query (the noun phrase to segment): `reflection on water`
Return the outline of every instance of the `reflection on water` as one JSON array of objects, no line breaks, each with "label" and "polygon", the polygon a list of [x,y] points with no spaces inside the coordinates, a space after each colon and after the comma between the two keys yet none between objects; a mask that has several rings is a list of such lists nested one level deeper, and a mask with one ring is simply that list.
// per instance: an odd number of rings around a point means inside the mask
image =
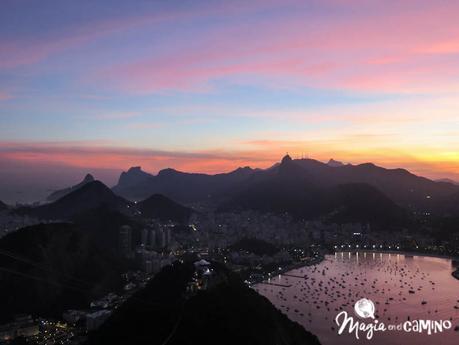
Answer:
[{"label": "reflection on water", "polygon": [[[261,294],[265,296],[282,311],[316,335],[323,345],[364,343],[381,344],[459,344],[459,332],[453,329],[459,325],[459,281],[452,277],[453,266],[451,259],[368,252],[341,252],[326,257],[320,265],[296,269],[270,280],[268,284],[263,283],[253,287]],[[375,334],[372,340],[360,339],[358,342],[353,334],[338,335],[334,319],[339,312],[344,310],[357,319],[353,311],[354,303],[361,298],[368,298],[375,302],[377,319],[386,324],[398,324],[407,320],[423,319],[428,320],[451,320],[453,326],[451,330],[429,336],[424,333],[407,333],[403,331],[389,331]]]}]

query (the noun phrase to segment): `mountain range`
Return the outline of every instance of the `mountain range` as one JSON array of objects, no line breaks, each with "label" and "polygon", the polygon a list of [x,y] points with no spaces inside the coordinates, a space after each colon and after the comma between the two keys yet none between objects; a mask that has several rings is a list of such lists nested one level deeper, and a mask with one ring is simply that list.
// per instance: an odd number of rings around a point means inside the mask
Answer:
[{"label": "mountain range", "polygon": [[100,218],[95,212],[114,212],[127,217],[135,216],[139,218],[152,218],[166,221],[170,220],[175,222],[186,223],[191,215],[194,211],[190,208],[183,206],[164,196],[159,194],[155,194],[142,201],[134,203],[123,198],[117,195],[109,188],[100,181],[95,180],[83,184],[78,188],[74,188],[69,192],[60,198],[53,202],[34,207],[22,207],[14,211],[19,214],[26,214],[35,218],[47,220],[51,219],[58,220],[73,220],[92,215],[91,219],[95,221]]},{"label": "mountain range", "polygon": [[72,187],[54,193],[54,197],[61,196],[53,202],[36,207],[22,208],[16,211],[43,219],[69,219],[76,215],[104,206],[127,215],[186,222],[194,210],[182,205],[200,203],[221,211],[251,209],[264,212],[289,213],[298,218],[307,219],[323,218],[338,222],[349,222],[360,221],[384,224],[402,224],[410,213],[458,214],[459,186],[446,182],[437,182],[415,175],[404,169],[386,169],[370,163],[356,165],[344,164],[334,160],[324,163],[311,159],[293,159],[287,155],[278,163],[267,169],[240,168],[228,173],[212,175],[181,172],[171,169],[162,170],[156,175],[149,174],[136,167],[122,173],[117,184],[111,190],[100,181],[92,181],[92,176],[88,174],[82,182]]},{"label": "mountain range", "polygon": [[[289,180],[293,184],[289,193],[293,193],[291,201],[296,198],[296,202],[300,202],[312,204],[328,195],[328,200],[322,201],[330,207],[341,205],[340,199],[346,199],[345,194],[352,194],[353,189],[357,190],[356,195],[365,200],[365,193],[371,193],[374,202],[378,193],[380,202],[386,198],[383,204],[388,206],[390,200],[397,206],[410,211],[432,212],[439,209],[436,205],[459,193],[459,186],[449,182],[431,180],[411,173],[404,169],[387,169],[368,163],[355,165],[342,163],[331,159],[327,164],[313,159],[292,159],[287,155],[282,161],[265,170],[246,167],[227,173],[213,175],[189,173],[168,169],[162,170],[156,175],[149,174],[136,167],[122,173],[117,185],[111,190],[128,199],[143,199],[154,193],[159,193],[182,203],[205,202],[217,205],[226,205],[235,204],[249,206],[247,201],[271,190],[274,194],[276,187],[287,194]],[[274,205],[276,201],[265,197],[265,202]],[[310,213],[314,214],[314,207],[308,208]],[[301,190],[303,195],[294,197]],[[338,200],[333,206],[333,199]],[[395,211],[395,206],[390,207]]]},{"label": "mountain range", "polygon": [[153,194],[162,194],[174,200],[184,203],[211,200],[224,194],[229,191],[237,185],[245,181],[257,171],[248,167],[243,168],[239,168],[229,173],[224,173],[213,175],[181,172],[173,169],[166,169],[162,170],[156,175],[152,175],[142,171],[140,167],[134,167],[121,174],[117,185],[113,187],[113,191],[117,194],[132,200],[142,200]]},{"label": "mountain range", "polygon": [[[297,162],[286,156],[276,168],[253,179],[249,187],[238,193],[220,206],[221,211],[251,209],[266,212],[282,213],[287,212],[297,218],[306,219],[325,218],[338,223],[357,222],[366,222],[382,224],[395,224],[400,225],[404,219],[404,210],[376,188],[368,184],[362,183],[331,184],[322,182],[321,176],[312,169],[306,170]],[[318,165],[318,169],[324,169],[323,165]]]}]

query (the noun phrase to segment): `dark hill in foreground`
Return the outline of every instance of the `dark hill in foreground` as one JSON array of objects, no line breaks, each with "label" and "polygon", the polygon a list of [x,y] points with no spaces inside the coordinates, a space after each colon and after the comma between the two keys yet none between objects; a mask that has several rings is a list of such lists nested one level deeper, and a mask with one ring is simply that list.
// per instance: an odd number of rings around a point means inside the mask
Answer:
[{"label": "dark hill in foreground", "polygon": [[85,235],[90,236],[94,243],[96,243],[98,247],[114,256],[119,256],[119,229],[124,225],[129,225],[133,231],[133,239],[134,243],[139,240],[141,225],[134,219],[107,206],[103,205],[72,216],[70,220],[78,227],[79,231],[83,232]]},{"label": "dark hill in foreground", "polygon": [[139,292],[117,310],[99,330],[91,334],[87,345],[122,344],[153,345],[166,343],[170,345],[192,345],[196,344],[209,345],[238,345],[319,344],[317,338],[276,309],[266,298],[261,296],[241,282],[239,278],[222,267],[218,267],[220,283],[213,287],[188,298],[184,298],[187,284],[191,279],[193,272],[192,265],[177,263],[163,269],[149,284],[145,289]]},{"label": "dark hill in foreground", "polygon": [[25,313],[47,317],[60,317],[64,310],[70,308],[86,308],[90,300],[112,290],[120,285],[120,275],[123,270],[122,264],[97,246],[91,237],[85,234],[74,225],[62,223],[44,224],[24,228],[9,234],[0,240],[0,322],[8,321],[15,314]]}]

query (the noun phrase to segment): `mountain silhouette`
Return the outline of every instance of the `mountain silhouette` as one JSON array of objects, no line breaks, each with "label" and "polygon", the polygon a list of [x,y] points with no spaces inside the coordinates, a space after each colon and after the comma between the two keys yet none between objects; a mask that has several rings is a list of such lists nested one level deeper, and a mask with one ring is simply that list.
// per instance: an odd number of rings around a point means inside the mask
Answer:
[{"label": "mountain silhouette", "polygon": [[[311,160],[305,160],[297,161],[286,158],[272,171],[260,174],[261,176],[254,178],[246,189],[241,191],[220,206],[219,211],[236,211],[250,209],[265,212],[283,213],[287,212],[297,218],[304,219],[326,218],[340,223],[353,222],[369,222],[377,224],[401,224],[405,218],[404,210],[376,188],[368,184],[362,183],[351,183],[335,184],[324,181],[322,171],[329,169],[337,170],[322,163]],[[303,169],[307,163],[309,169]]]},{"label": "mountain silhouette", "polygon": [[135,167],[131,167],[127,172],[122,172],[119,178],[118,184],[114,188],[114,190],[118,189],[118,193],[121,194],[123,193],[123,189],[134,188],[139,185],[146,183],[155,176],[141,170],[140,166]]},{"label": "mountain silhouette", "polygon": [[135,208],[140,211],[143,217],[152,218],[158,219],[163,221],[167,221],[169,220],[183,223],[187,223],[192,213],[192,209],[181,205],[168,198],[163,195],[159,194],[154,194],[148,198],[136,204]]},{"label": "mountain silhouette", "polygon": [[[290,162],[302,168],[304,174],[310,182],[319,188],[327,188],[347,184],[366,184],[375,188],[392,200],[401,207],[412,210],[424,210],[432,205],[432,200],[441,199],[459,192],[459,187],[449,183],[441,182],[437,182],[415,175],[404,169],[388,169],[377,166],[371,163],[367,163],[356,165],[349,164],[338,167],[333,167],[313,159],[298,159]],[[259,181],[264,180],[262,175],[271,176],[277,171],[282,168],[282,163],[269,171],[263,171],[257,175]],[[300,173],[296,172],[291,177]],[[257,179],[252,179],[253,184]]]},{"label": "mountain silhouette", "polygon": [[150,195],[158,193],[183,203],[212,201],[214,203],[221,203],[229,200],[238,194],[251,189],[266,180],[274,178],[289,180],[285,184],[293,184],[290,188],[295,189],[295,184],[301,183],[300,189],[308,188],[321,188],[323,193],[329,188],[347,184],[366,184],[378,190],[401,207],[411,210],[427,210],[431,205],[433,200],[440,200],[459,192],[459,186],[446,182],[436,182],[426,178],[415,175],[404,169],[388,169],[379,167],[372,163],[367,163],[355,165],[350,164],[342,165],[331,159],[327,164],[313,159],[293,159],[287,155],[282,161],[265,170],[247,168],[241,168],[229,173],[212,175],[181,172],[173,169],[163,169],[156,176],[144,172],[139,168],[132,168],[121,174],[119,182],[113,189],[115,193],[129,199],[141,200],[146,198]]},{"label": "mountain silhouette", "polygon": [[345,165],[342,162],[334,160],[335,159],[330,159],[327,163],[328,166],[333,167],[341,167]]},{"label": "mountain silhouette", "polygon": [[443,182],[452,184],[457,185],[459,185],[459,182],[452,179],[446,178],[441,178],[443,179],[438,179],[434,181],[437,182]]},{"label": "mountain silhouette", "polygon": [[185,203],[210,200],[223,194],[252,175],[255,171],[248,167],[237,169],[229,173],[225,173],[213,175],[180,172],[171,168],[162,170],[155,176],[144,172],[138,166],[122,173],[118,183],[112,190],[117,194],[131,200],[142,200],[154,194],[162,194],[181,203]]},{"label": "mountain silhouette", "polygon": [[130,203],[113,193],[109,188],[99,181],[92,181],[94,182],[89,182],[52,203],[47,204],[31,208],[21,208],[16,212],[25,213],[41,219],[68,219],[75,215],[101,206],[105,206],[115,210],[120,210],[124,212],[129,211]]},{"label": "mountain silhouette", "polygon": [[52,193],[47,197],[47,201],[53,202],[74,191],[80,188],[90,182],[91,182],[95,181],[94,177],[90,174],[87,174],[83,180],[79,183],[71,187],[66,188],[64,189],[58,190]]}]

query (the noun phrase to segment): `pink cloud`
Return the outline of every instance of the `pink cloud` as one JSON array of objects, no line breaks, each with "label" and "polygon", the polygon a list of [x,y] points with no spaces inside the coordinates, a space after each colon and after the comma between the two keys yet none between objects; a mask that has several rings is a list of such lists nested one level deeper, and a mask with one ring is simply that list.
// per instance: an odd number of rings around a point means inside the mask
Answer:
[{"label": "pink cloud", "polygon": [[[111,18],[105,18],[98,21],[83,23],[75,27],[63,27],[61,31],[34,38],[19,37],[0,40],[0,68],[5,69],[36,63],[53,55],[72,48],[77,48],[93,42],[98,39],[133,29],[143,31],[148,27],[152,28],[165,23],[172,23],[198,20],[205,17],[218,16],[227,17],[243,13],[248,13],[268,8],[275,8],[283,5],[277,0],[272,1],[258,0],[253,2],[239,1],[224,3],[216,3],[211,6],[177,9],[173,11],[154,11]],[[285,0],[284,5],[288,3],[296,4],[297,0]]]},{"label": "pink cloud", "polygon": [[445,54],[458,54],[459,52],[459,37],[454,39],[453,39],[430,44],[431,45],[426,45],[425,47],[421,46],[417,51],[421,54],[431,54],[436,55],[436,54],[440,55]]},{"label": "pink cloud", "polygon": [[33,64],[66,50],[80,47],[93,42],[98,39],[118,33],[127,30],[135,28],[140,28],[145,25],[152,25],[173,20],[178,20],[184,16],[183,12],[178,14],[164,14],[160,15],[154,14],[146,14],[106,19],[90,23],[76,27],[63,28],[61,32],[55,32],[47,37],[31,38],[24,38],[4,39],[0,41],[0,69],[7,69],[25,65]]},{"label": "pink cloud", "polygon": [[[459,50],[459,29],[456,18],[459,8],[457,3],[440,4],[435,1],[389,1],[382,3],[363,1],[342,1],[338,0],[305,2],[296,0],[287,1],[268,1],[218,3],[202,8],[191,8],[167,12],[149,13],[106,19],[76,28],[67,28],[46,38],[6,40],[0,41],[0,68],[6,69],[35,63],[66,50],[81,47],[99,39],[130,31],[144,33],[155,29],[165,23],[197,22],[211,18],[219,18],[228,24],[208,28],[197,32],[193,42],[169,51],[157,49],[154,56],[107,67],[97,66],[96,71],[88,71],[82,80],[89,83],[96,82],[99,86],[137,93],[150,93],[168,90],[207,91],[213,87],[213,83],[222,79],[245,83],[257,83],[277,87],[310,87],[378,91],[417,91],[417,84],[424,81],[416,72],[425,55],[436,57],[457,54]],[[429,88],[438,90],[441,84],[446,90],[457,76],[449,76],[439,60],[430,64],[434,75],[428,75],[433,85]],[[255,15],[254,19],[247,21],[248,15]],[[320,8],[320,16],[313,11]],[[393,81],[388,83],[388,74]],[[280,14],[273,13],[276,8]]]},{"label": "pink cloud", "polygon": [[[448,76],[451,66],[445,67],[440,58],[446,54],[455,54],[459,47],[457,39],[459,32],[455,14],[459,11],[459,6],[452,4],[443,7],[431,2],[413,8],[413,2],[403,2],[386,5],[380,12],[354,16],[344,11],[342,16],[313,18],[304,10],[287,17],[268,17],[264,20],[228,28],[213,30],[198,37],[193,47],[162,55],[160,51],[154,57],[113,66],[100,73],[95,79],[109,81],[110,85],[126,91],[141,93],[160,92],[166,90],[207,90],[214,82],[222,79],[256,83],[261,80],[265,85],[330,88],[392,92],[418,91],[418,84],[426,81],[422,77],[427,70],[432,86],[424,85],[425,89],[438,90],[441,84],[446,89],[457,80],[455,76]],[[331,6],[336,2],[326,3]]]}]

